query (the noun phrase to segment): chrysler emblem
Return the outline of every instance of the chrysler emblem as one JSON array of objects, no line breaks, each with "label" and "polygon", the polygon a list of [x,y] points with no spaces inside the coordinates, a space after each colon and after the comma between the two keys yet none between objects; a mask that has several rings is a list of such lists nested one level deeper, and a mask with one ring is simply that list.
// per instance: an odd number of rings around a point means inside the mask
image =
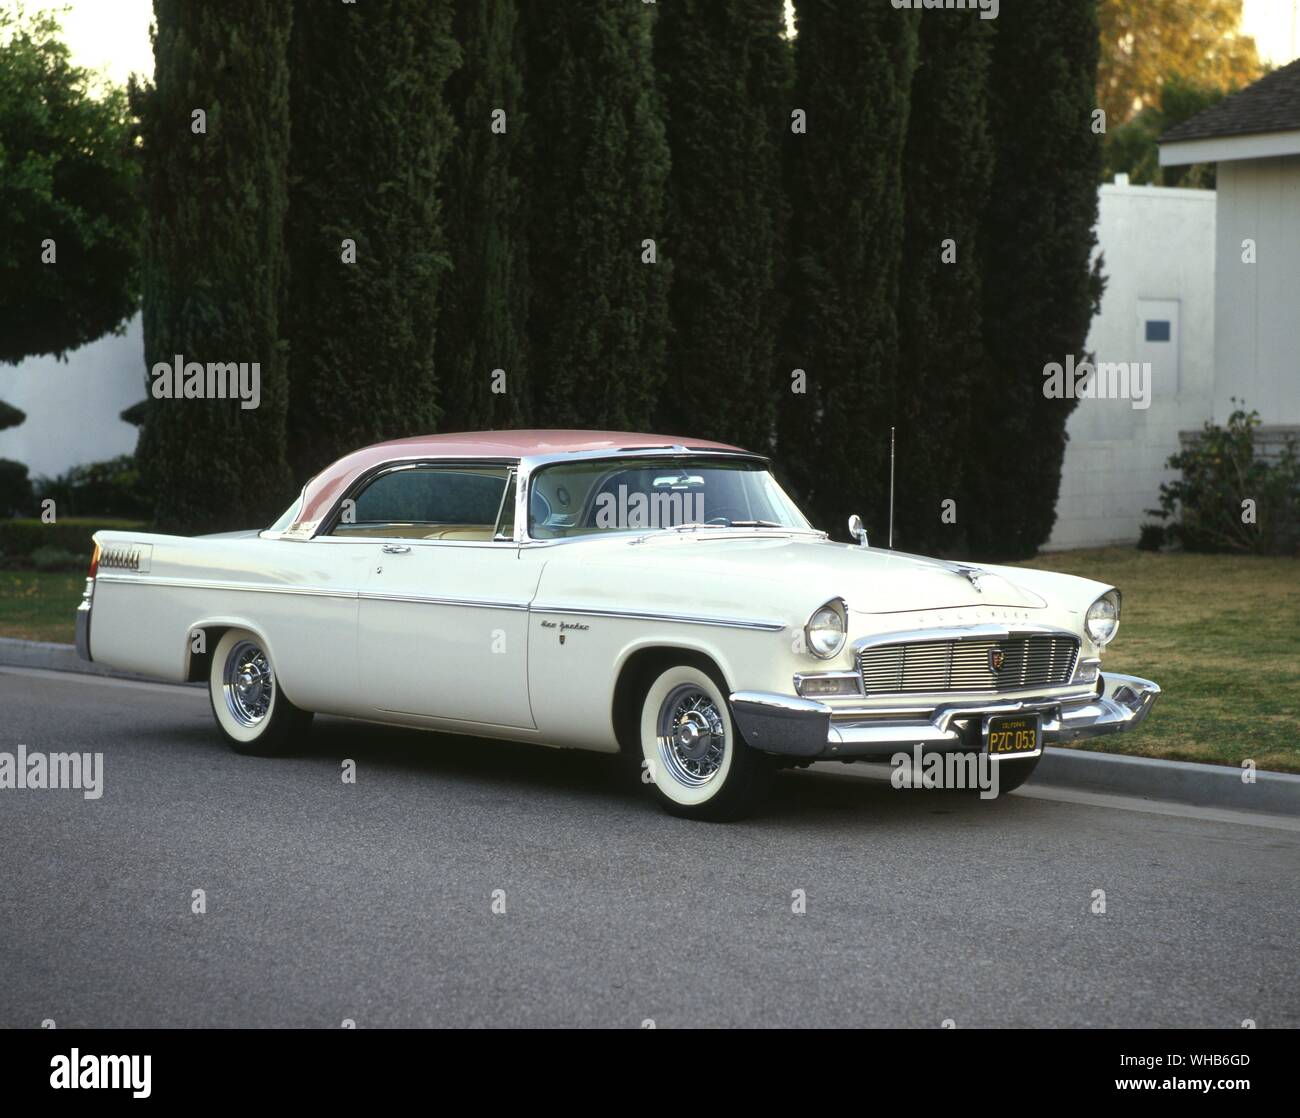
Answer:
[{"label": "chrysler emblem", "polygon": [[1000,672],[1003,666],[1005,658],[1005,651],[1001,648],[994,648],[989,651],[988,658],[990,671],[994,674]]}]

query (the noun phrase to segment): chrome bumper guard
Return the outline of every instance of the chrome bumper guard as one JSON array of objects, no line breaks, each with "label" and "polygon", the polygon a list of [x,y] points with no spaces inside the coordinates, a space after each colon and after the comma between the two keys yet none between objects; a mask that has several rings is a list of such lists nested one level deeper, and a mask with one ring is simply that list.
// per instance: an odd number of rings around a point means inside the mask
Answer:
[{"label": "chrome bumper guard", "polygon": [[89,641],[91,606],[90,600],[83,599],[77,608],[75,631],[75,645],[78,657],[87,661],[92,661]]},{"label": "chrome bumper guard", "polygon": [[983,715],[1025,712],[1041,714],[1042,741],[1050,744],[1130,730],[1146,718],[1162,690],[1156,683],[1127,675],[1102,673],[1102,688],[1099,694],[1061,698],[1003,700],[992,698],[954,701],[937,706],[928,716],[902,719],[860,712],[844,713],[816,700],[765,692],[734,692],[730,697],[731,712],[748,744],[762,751],[804,758],[825,759],[887,757],[899,749],[917,745],[938,750],[978,747]]}]

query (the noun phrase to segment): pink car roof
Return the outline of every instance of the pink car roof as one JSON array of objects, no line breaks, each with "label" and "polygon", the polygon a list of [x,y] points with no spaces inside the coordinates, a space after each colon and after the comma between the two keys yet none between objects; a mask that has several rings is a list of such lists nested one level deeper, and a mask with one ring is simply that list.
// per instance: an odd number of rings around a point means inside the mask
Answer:
[{"label": "pink car roof", "polygon": [[322,518],[357,476],[388,461],[439,457],[517,459],[522,457],[585,451],[647,449],[680,445],[692,450],[744,451],[732,445],[706,440],[640,433],[558,429],[541,429],[436,434],[387,441],[362,448],[345,456],[323,470],[308,482],[298,523],[313,522]]}]

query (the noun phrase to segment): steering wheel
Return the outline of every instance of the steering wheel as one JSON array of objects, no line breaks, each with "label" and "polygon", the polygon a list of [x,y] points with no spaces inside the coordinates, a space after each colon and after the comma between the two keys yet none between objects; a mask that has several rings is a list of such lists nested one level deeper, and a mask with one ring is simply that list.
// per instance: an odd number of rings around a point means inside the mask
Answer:
[{"label": "steering wheel", "polygon": [[720,523],[724,526],[729,526],[734,519],[749,519],[745,511],[733,506],[723,506],[713,510],[714,514],[705,521],[706,524]]}]

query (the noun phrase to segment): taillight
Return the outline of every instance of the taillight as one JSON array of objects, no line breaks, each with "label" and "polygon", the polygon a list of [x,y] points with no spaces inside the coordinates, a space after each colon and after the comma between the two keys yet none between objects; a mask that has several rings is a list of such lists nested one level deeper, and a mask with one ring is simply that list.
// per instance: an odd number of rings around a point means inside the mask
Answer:
[{"label": "taillight", "polygon": [[100,548],[97,542],[93,547],[92,556],[87,578],[92,579],[96,578],[98,564],[100,556]]}]

